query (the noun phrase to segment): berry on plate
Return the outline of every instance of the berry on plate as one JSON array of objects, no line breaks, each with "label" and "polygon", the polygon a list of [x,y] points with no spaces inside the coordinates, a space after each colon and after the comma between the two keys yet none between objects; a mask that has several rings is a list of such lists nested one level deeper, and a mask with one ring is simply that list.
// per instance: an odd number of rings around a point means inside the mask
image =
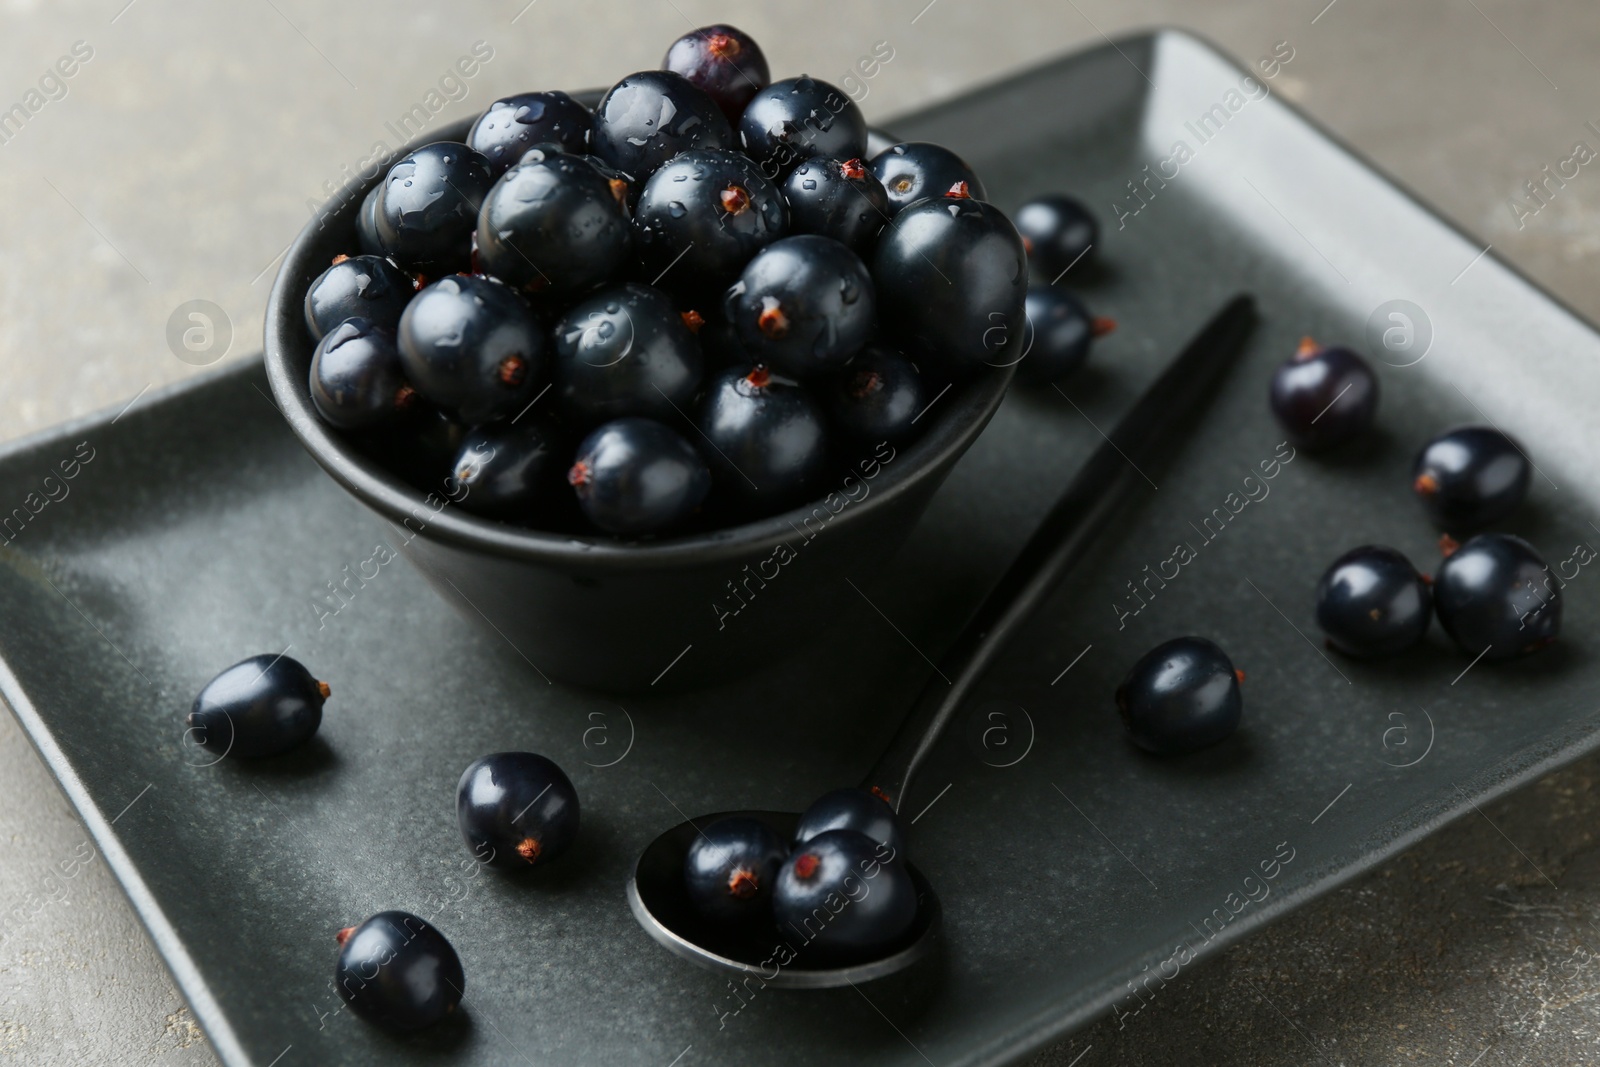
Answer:
[{"label": "berry on plate", "polygon": [[1346,347],[1322,347],[1308,337],[1303,339],[1295,356],[1278,367],[1271,379],[1269,397],[1272,411],[1294,447],[1313,451],[1337,447],[1363,434],[1374,421],[1379,395],[1378,381],[1367,361]]},{"label": "berry on plate", "polygon": [[1554,642],[1559,635],[1563,604],[1561,585],[1539,553],[1526,541],[1508,534],[1485,532],[1458,545],[1445,541],[1448,554],[1434,575],[1434,605],[1442,627],[1464,652],[1491,660],[1513,659],[1535,652]]},{"label": "berry on plate", "polygon": [[460,960],[449,941],[432,925],[407,911],[389,910],[375,914],[358,925],[341,930],[337,935],[340,946],[334,977],[339,994],[357,1014],[384,1029],[400,1033],[418,1030],[436,1023],[455,1011],[464,995],[465,979]]},{"label": "berry on plate", "polygon": [[1419,642],[1428,629],[1433,609],[1431,589],[1426,581],[1403,554],[1389,547],[1368,545],[1351,550],[1338,558],[1323,575],[1316,590],[1315,609],[1317,621],[1333,647],[1353,656],[1388,656],[1405,650]]},{"label": "berry on plate", "polygon": [[1531,465],[1518,443],[1495,428],[1474,426],[1456,429],[1431,439],[1418,455],[1413,472],[1413,488],[1435,525],[1454,533],[1468,533],[1493,524],[1512,514],[1525,497],[1529,488]]},{"label": "berry on plate", "polygon": [[250,759],[280,754],[309,740],[320,726],[323,704],[331,693],[328,684],[317,680],[300,662],[284,655],[260,654],[237,663],[214,677],[198,694],[186,721],[192,740],[219,755]]},{"label": "berry on plate", "polygon": [[1235,732],[1242,714],[1241,675],[1221,648],[1203,637],[1183,637],[1165,642],[1148,652],[1136,662],[1116,692],[1116,703],[1131,740],[1140,747],[1158,754],[1189,752],[1213,745]]},{"label": "berry on plate", "polygon": [[503,869],[519,869],[551,862],[569,850],[578,833],[580,813],[579,799],[571,782],[557,764],[542,755],[526,752],[502,752],[483,756],[468,766],[461,776],[457,790],[458,825],[468,847],[479,861]]}]

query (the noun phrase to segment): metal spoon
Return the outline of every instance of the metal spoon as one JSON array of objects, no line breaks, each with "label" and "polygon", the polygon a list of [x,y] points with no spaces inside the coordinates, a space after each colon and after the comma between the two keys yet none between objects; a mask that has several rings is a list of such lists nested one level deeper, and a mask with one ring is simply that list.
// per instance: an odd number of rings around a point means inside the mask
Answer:
[{"label": "metal spoon", "polygon": [[[913,705],[891,743],[862,784],[885,794],[898,813],[912,778],[975,683],[1121,505],[1130,499],[1150,469],[1172,453],[1213,386],[1241,349],[1255,321],[1254,298],[1243,294],[1228,302],[1142,396],[1081,469],[971,619]],[[689,904],[683,881],[683,861],[700,826],[734,814],[762,819],[784,840],[791,840],[799,815],[783,811],[720,812],[676,825],[655,839],[641,854],[627,888],[630,906],[640,926],[667,949],[709,969],[757,977],[763,985],[781,988],[824,988],[862,982],[900,971],[926,956],[933,948],[940,915],[939,900],[923,874],[906,864],[920,898],[917,918],[897,949],[877,959],[844,966],[806,966],[803,949],[792,959],[778,951],[776,941],[733,938],[700,919]]]}]

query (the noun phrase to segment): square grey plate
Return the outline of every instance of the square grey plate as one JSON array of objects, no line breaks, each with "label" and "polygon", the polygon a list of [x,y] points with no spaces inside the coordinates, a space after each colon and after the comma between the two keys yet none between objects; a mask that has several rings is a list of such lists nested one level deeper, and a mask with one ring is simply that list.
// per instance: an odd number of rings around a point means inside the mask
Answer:
[{"label": "square grey plate", "polygon": [[[1106,1009],[1129,1014],[1202,955],[1391,855],[1454,816],[1595,747],[1599,571],[1574,546],[1600,538],[1600,434],[1589,408],[1600,395],[1600,336],[1317,129],[1231,62],[1183,33],[1159,32],[1076,56],[891,125],[901,137],[950,143],[979,169],[1002,208],[1044,191],[1074,191],[1103,216],[1102,266],[1063,280],[1122,326],[1061,389],[1013,393],[892,566],[853,575],[860,603],[797,656],[780,649],[755,679],[668,700],[617,702],[549,685],[512,647],[463,623],[389,552],[397,533],[341,493],[290,437],[253,362],[7,448],[0,458],[0,502],[14,507],[0,556],[0,687],[125,887],[224,1062],[230,1065],[516,1063],[988,1064],[1015,1060]],[[859,778],[964,618],[1105,428],[1225,298],[1242,289],[1258,294],[1265,321],[1195,438],[1005,655],[906,801],[915,860],[939,890],[947,919],[940,954],[910,972],[855,989],[800,993],[740,988],[665,953],[630,920],[623,883],[642,846],[688,814],[749,807],[800,810],[818,791]],[[1435,632],[1417,653],[1376,665],[1327,657],[1315,641],[1310,594],[1326,562],[1359,542],[1392,543],[1432,570],[1435,536],[1409,496],[1411,456],[1437,430],[1486,420],[1524,438],[1541,473],[1511,529],[1536,543],[1568,581],[1565,639],[1523,663],[1472,666]],[[412,1041],[393,1041],[341,1010],[332,982],[335,930],[390,906],[431,917],[460,951],[469,979],[463,1020]],[[476,871],[453,825],[456,776],[477,755],[517,747],[547,753],[572,774],[584,804],[581,847],[544,877],[515,880]],[[1185,632],[1214,637],[1247,672],[1245,727],[1231,743],[1184,760],[1150,760],[1123,742],[1110,695],[1128,664],[1151,644]],[[316,744],[266,765],[214,764],[184,739],[182,714],[209,676],[245,655],[282,649],[309,665],[334,691]],[[1283,458],[1264,398],[1268,372],[1307,333],[1382,354],[1380,427],[1368,442],[1332,458]],[[1183,543],[1194,557],[1163,583],[1149,576]]]}]

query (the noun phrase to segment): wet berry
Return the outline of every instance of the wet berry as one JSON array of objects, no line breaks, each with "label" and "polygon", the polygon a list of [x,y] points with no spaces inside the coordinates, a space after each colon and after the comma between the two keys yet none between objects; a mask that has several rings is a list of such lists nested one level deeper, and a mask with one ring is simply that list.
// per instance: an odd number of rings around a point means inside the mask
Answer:
[{"label": "wet berry", "polygon": [[682,420],[690,410],[701,380],[703,361],[697,340],[672,302],[662,291],[635,282],[605,289],[573,306],[554,328],[553,375],[556,402],[578,425],[589,426],[627,415],[641,415],[669,423]]},{"label": "wet berry", "polygon": [[357,212],[356,228],[359,250],[363,255],[385,256],[384,246],[377,227],[377,217],[384,184],[380,182],[368,190]]},{"label": "wet berry", "polygon": [[305,299],[305,315],[312,337],[319,340],[342,321],[360,317],[374,326],[394,332],[405,307],[415,292],[411,277],[384,258],[372,255],[360,255],[355,257],[341,256],[311,284]]},{"label": "wet berry", "polygon": [[646,183],[635,208],[633,222],[639,256],[647,279],[657,279],[660,286],[690,296],[709,299],[735,280],[746,262],[759,250],[787,233],[788,213],[783,196],[750,159],[734,151],[698,150],[684,153],[659,168]]},{"label": "wet berry", "polygon": [[784,181],[784,192],[790,207],[791,230],[796,233],[821,235],[840,241],[859,255],[868,256],[890,216],[888,195],[883,186],[860,159],[840,160],[814,156],[798,164]]},{"label": "wet berry", "polygon": [[457,822],[467,846],[477,860],[502,869],[521,869],[553,862],[569,849],[579,832],[580,805],[576,791],[565,773],[549,758],[529,752],[499,752],[479,758],[467,767],[457,784]]},{"label": "wet berry", "polygon": [[929,197],[942,197],[959,188],[966,195],[979,200],[987,200],[986,190],[973,169],[952,151],[940,145],[927,142],[906,142],[892,146],[872,159],[871,164],[874,174],[885,189],[889,200],[891,217],[910,204]]},{"label": "wet berry", "polygon": [[917,431],[916,421],[931,400],[918,367],[908,359],[882,346],[869,345],[832,379],[823,396],[830,422],[844,439],[863,447],[882,443],[899,444],[911,439]]},{"label": "wet berry", "polygon": [[1521,504],[1529,489],[1531,465],[1517,442],[1491,427],[1464,427],[1435,437],[1419,453],[1413,469],[1413,488],[1433,521],[1442,529],[1456,533],[1467,533],[1493,524],[1509,516]]},{"label": "wet berry", "polygon": [[1027,201],[1013,215],[1014,222],[1023,239],[1030,260],[1044,282],[1054,283],[1071,267],[1085,265],[1094,260],[1091,251],[1099,241],[1098,223],[1083,203],[1063,195],[1046,195]]},{"label": "wet berry", "polygon": [[1365,432],[1374,420],[1379,396],[1378,382],[1369,364],[1361,357],[1347,348],[1319,346],[1309,338],[1304,338],[1296,355],[1278,367],[1270,382],[1270,404],[1274,414],[1293,446],[1311,451],[1331,448],[1345,443]]},{"label": "wet berry", "polygon": [[805,389],[796,382],[759,367],[730,369],[714,377],[707,387],[699,415],[699,428],[711,446],[706,453],[721,489],[766,513],[801,501],[818,483],[826,460],[827,440],[822,412]]},{"label": "wet berry", "polygon": [[682,436],[656,420],[627,416],[604,424],[585,437],[566,476],[585,515],[595,526],[608,533],[631,536],[659,533],[685,521],[700,505],[711,488],[711,475],[699,454]]},{"label": "wet berry", "polygon": [[644,71],[629,75],[611,87],[595,109],[593,152],[637,182],[645,182],[658,167],[680,153],[696,149],[730,149],[736,144],[730,122],[710,96],[679,74],[668,71]]},{"label": "wet berry", "polygon": [[435,927],[415,915],[397,909],[375,914],[358,925],[338,932],[340,946],[334,977],[339,994],[358,1015],[387,1030],[407,1033],[435,1024],[455,1011],[464,995],[465,981],[460,960],[450,943]]},{"label": "wet berry", "polygon": [[1389,547],[1368,545],[1351,550],[1340,557],[1326,570],[1317,587],[1315,603],[1316,619],[1333,648],[1350,655],[1367,657],[1388,656],[1404,651],[1420,641],[1428,629],[1433,610],[1431,587],[1403,554]]},{"label": "wet berry", "polygon": [[1024,305],[1031,339],[1017,369],[1017,380],[1023,384],[1040,385],[1059,380],[1075,370],[1087,359],[1093,339],[1112,332],[1117,326],[1112,319],[1092,316],[1078,299],[1058,286],[1036,284],[1028,288]]},{"label": "wet berry", "polygon": [[785,238],[765,247],[751,259],[726,297],[726,315],[735,328],[743,348],[758,362],[795,377],[810,377],[843,366],[866,342],[877,325],[873,279],[861,259],[838,241],[813,234]]},{"label": "wet berry", "polygon": [[517,164],[501,176],[485,199],[477,228],[478,261],[484,270],[509,284],[536,293],[561,297],[577,295],[618,275],[632,258],[632,233],[625,208],[618,202],[609,178],[587,159],[539,147],[524,154]]},{"label": "wet berry", "polygon": [[1000,210],[979,199],[945,197],[921,201],[902,210],[879,239],[871,265],[876,288],[883,335],[952,373],[966,372],[985,365],[1005,366],[1017,361],[1027,342],[1025,303],[1028,280],[1026,256],[1015,228]]},{"label": "wet berry", "polygon": [[738,121],[738,134],[743,151],[760,164],[763,172],[774,179],[784,176],[801,160],[815,156],[846,160],[864,157],[867,139],[867,123],[858,105],[839,88],[808,75],[774,83],[755,94]]},{"label": "wet berry", "polygon": [[1434,577],[1434,603],[1441,625],[1466,654],[1493,660],[1511,659],[1535,652],[1556,640],[1560,629],[1563,601],[1560,584],[1538,552],[1522,538],[1500,533],[1478,534],[1453,549],[1440,565]]},{"label": "wet berry", "polygon": [[448,276],[420,290],[402,316],[398,340],[405,376],[427,399],[455,413],[461,420],[472,424],[517,415],[538,391],[545,360],[545,335],[525,302],[511,288],[479,276]]},{"label": "wet berry", "polygon": [[433,276],[470,268],[472,236],[480,207],[494,180],[487,159],[464,144],[453,142],[436,142],[415,150],[388,170],[376,214],[377,233],[385,252],[406,269]]},{"label": "wet berry", "polygon": [[316,732],[321,722],[323,704],[331,693],[326,683],[318,681],[301,663],[284,655],[261,654],[239,662],[214,677],[198,694],[186,721],[189,739],[219,756],[252,759],[280,754],[308,741]]},{"label": "wet berry", "polygon": [[691,904],[704,918],[721,923],[749,924],[755,922],[770,923],[773,889],[780,867],[788,854],[787,846],[767,824],[752,817],[732,816],[704,826],[691,844],[685,860],[684,881]]},{"label": "wet berry", "polygon": [[840,963],[875,959],[898,949],[915,921],[918,907],[916,888],[901,858],[892,849],[854,830],[842,829],[823,832],[795,849],[780,870],[772,907],[781,938],[798,949],[800,960]]},{"label": "wet berry", "polygon": [[514,422],[497,422],[479,426],[466,434],[452,464],[454,483],[451,499],[465,510],[486,516],[529,522],[537,517],[539,504],[557,491],[561,461],[550,425],[532,415],[522,415]]},{"label": "wet berry", "polygon": [[770,84],[770,73],[767,61],[757,43],[747,34],[732,26],[720,24],[697,29],[679,38],[668,49],[661,65],[663,69],[677,73],[710,96],[731,123],[736,122],[755,93]]},{"label": "wet berry", "polygon": [[417,404],[417,392],[406,382],[393,331],[379,328],[362,318],[350,318],[338,324],[319,342],[313,353],[310,374],[310,397],[321,419],[343,429],[361,429],[394,422]]},{"label": "wet berry", "polygon": [[1131,740],[1140,747],[1158,754],[1187,752],[1213,745],[1235,732],[1242,714],[1240,676],[1226,654],[1211,641],[1198,637],[1183,637],[1160,644],[1138,660],[1116,692],[1116,703]]},{"label": "wet berry", "polygon": [[478,118],[467,137],[467,144],[486,158],[496,178],[518,162],[526,151],[540,144],[557,144],[563,152],[582,154],[589,151],[593,121],[591,112],[563,91],[524,93],[494,101]]},{"label": "wet berry", "polygon": [[904,850],[903,835],[893,808],[880,796],[861,788],[843,788],[829,792],[810,805],[802,815],[794,834],[794,845],[801,846],[823,833],[834,830],[854,830],[887,847],[897,854]]}]

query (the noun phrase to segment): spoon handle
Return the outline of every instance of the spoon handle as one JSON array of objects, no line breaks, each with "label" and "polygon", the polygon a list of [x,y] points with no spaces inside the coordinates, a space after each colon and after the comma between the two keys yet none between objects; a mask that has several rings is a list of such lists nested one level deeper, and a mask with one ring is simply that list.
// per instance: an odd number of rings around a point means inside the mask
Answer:
[{"label": "spoon handle", "polygon": [[1243,294],[1235,297],[1213,318],[1145,392],[1083,466],[977,610],[925,686],[890,745],[862,785],[883,793],[898,813],[912,777],[930,753],[950,719],[1000,651],[1052,591],[1061,577],[1084,553],[1095,535],[1106,529],[1113,512],[1151,484],[1146,475],[1171,453],[1203,406],[1213,387],[1236,357],[1255,322],[1255,299]]}]

